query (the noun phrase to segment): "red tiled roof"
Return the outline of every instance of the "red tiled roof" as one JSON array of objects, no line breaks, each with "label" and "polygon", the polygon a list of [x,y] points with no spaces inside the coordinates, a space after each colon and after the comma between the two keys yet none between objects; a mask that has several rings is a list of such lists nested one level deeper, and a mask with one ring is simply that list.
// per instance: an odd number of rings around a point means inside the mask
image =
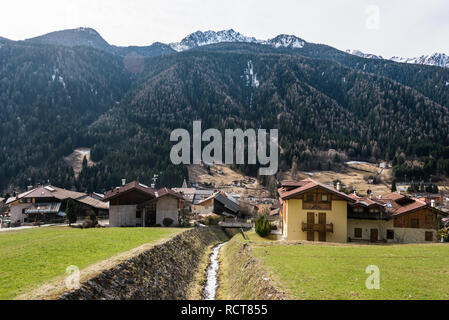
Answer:
[{"label": "red tiled roof", "polygon": [[397,216],[410,213],[421,209],[428,208],[428,206],[426,203],[419,201],[415,201],[415,202],[401,207],[395,210],[394,213],[392,213],[393,216]]},{"label": "red tiled roof", "polygon": [[[356,204],[360,204],[364,205],[368,204],[368,206],[375,204],[381,205],[385,207],[390,217],[396,217],[411,213],[419,210],[427,208],[439,214],[445,215],[443,211],[431,207],[427,204],[425,202],[412,200],[406,196],[395,193],[391,193],[378,199],[358,198]],[[402,200],[407,200],[412,202],[405,204]]]},{"label": "red tiled roof", "polygon": [[382,196],[383,199],[393,200],[394,201],[398,201],[398,200],[406,198],[405,196],[395,192],[393,193],[392,193]]},{"label": "red tiled roof", "polygon": [[[320,188],[324,189],[345,199],[353,203],[354,199],[344,193],[338,191],[333,188],[317,182],[311,179],[307,179],[297,182],[298,187],[294,189],[288,191],[284,188],[280,189],[279,194],[280,192],[281,199],[286,200],[316,188]],[[292,185],[293,183],[289,181],[287,185]]]}]

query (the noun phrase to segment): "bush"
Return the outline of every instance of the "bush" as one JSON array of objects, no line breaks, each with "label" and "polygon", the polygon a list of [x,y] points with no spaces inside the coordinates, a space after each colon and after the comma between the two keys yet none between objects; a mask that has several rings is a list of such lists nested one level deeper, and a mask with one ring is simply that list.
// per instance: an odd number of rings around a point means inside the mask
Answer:
[{"label": "bush", "polygon": [[258,235],[264,238],[265,237],[267,237],[271,232],[271,227],[270,223],[266,220],[265,216],[261,215],[257,220],[255,226],[255,230]]},{"label": "bush", "polygon": [[163,220],[163,224],[165,227],[169,227],[173,224],[174,220],[170,218],[166,218]]},{"label": "bush", "polygon": [[206,219],[205,224],[209,226],[214,226],[219,225],[219,222],[223,219],[219,216],[208,216]]},{"label": "bush", "polygon": [[94,228],[98,225],[98,220],[97,222],[96,217],[93,221],[91,217],[87,217],[85,221],[82,223],[82,227],[83,229]]},{"label": "bush", "polygon": [[448,228],[444,228],[439,230],[438,235],[438,241],[440,241],[442,237],[444,237],[444,241],[447,242],[449,242],[449,226]]}]

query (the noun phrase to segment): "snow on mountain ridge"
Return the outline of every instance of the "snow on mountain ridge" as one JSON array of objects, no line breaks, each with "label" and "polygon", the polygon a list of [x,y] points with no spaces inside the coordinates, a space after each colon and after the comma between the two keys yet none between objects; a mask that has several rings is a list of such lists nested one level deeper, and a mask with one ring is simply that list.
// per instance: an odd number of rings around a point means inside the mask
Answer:
[{"label": "snow on mountain ridge", "polygon": [[378,55],[364,53],[358,50],[353,50],[350,49],[346,50],[347,53],[358,56],[363,58],[374,59],[383,59],[383,57],[381,56],[376,56]]},{"label": "snow on mountain ridge", "polygon": [[437,66],[445,68],[449,68],[449,56],[443,53],[435,53],[431,55],[424,55],[420,57],[412,58],[392,57],[391,60],[396,62],[414,64],[420,64],[424,65]]},{"label": "snow on mountain ridge", "polygon": [[198,31],[189,35],[180,42],[178,43],[171,43],[170,47],[179,52],[207,45],[228,42],[253,43],[259,44],[268,45],[278,48],[284,47],[287,48],[303,48],[305,45],[305,41],[293,35],[280,35],[272,39],[266,40],[259,40],[254,37],[248,37],[231,29],[229,30],[224,30],[216,32],[214,31],[205,31],[207,32]]}]

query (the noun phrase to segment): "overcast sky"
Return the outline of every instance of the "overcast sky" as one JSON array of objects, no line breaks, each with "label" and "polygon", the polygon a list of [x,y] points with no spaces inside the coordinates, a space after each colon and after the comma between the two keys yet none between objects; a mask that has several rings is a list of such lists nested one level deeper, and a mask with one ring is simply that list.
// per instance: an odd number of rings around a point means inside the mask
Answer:
[{"label": "overcast sky", "polygon": [[108,0],[7,0],[2,2],[0,14],[0,36],[15,40],[21,40],[53,31],[79,27],[91,27],[97,30],[109,43],[117,45],[147,45],[157,41],[168,43],[178,41],[188,34],[198,30],[220,30],[232,28],[246,35],[262,39],[270,38],[282,33],[297,35],[307,41],[327,44],[343,50],[350,49],[358,49],[368,53],[380,54],[387,58],[395,55],[411,57],[436,52],[449,53],[449,1],[444,0],[269,0]]}]

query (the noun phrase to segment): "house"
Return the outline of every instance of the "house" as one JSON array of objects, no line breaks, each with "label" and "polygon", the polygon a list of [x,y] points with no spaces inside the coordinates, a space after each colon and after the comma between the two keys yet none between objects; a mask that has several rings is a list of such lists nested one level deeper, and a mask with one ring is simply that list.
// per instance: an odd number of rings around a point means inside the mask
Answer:
[{"label": "house", "polygon": [[191,204],[193,203],[195,194],[197,190],[198,189],[192,188],[183,187],[181,188],[174,188],[172,189],[173,191],[182,195],[185,201]]},{"label": "house", "polygon": [[413,199],[398,193],[391,193],[377,198],[371,197],[359,197],[355,195],[350,196],[357,202],[350,204],[348,212],[348,237],[349,241],[365,242],[412,243],[419,243],[437,241],[437,232],[439,228],[439,217],[448,215],[434,206],[423,201]]},{"label": "house", "polygon": [[192,202],[192,212],[195,214],[199,214],[210,213],[209,206],[210,208],[210,203],[212,203],[212,201],[208,202],[203,200],[205,200],[210,198],[214,195],[215,191],[211,190],[205,190],[195,189],[195,191]]},{"label": "house", "polygon": [[199,202],[198,206],[202,208],[199,213],[200,214],[212,213],[223,216],[230,217],[236,217],[240,210],[240,206],[238,201],[223,192],[216,192],[211,196]]},{"label": "house", "polygon": [[284,181],[279,192],[282,205],[283,225],[283,237],[287,240],[299,240],[331,242],[346,242],[348,230],[347,227],[347,213],[348,203],[356,202],[352,198],[345,194],[325,185],[319,183],[310,179],[299,181]]},{"label": "house", "polygon": [[396,193],[390,194],[380,198],[367,197],[363,198],[356,195],[347,195],[332,187],[317,182],[311,179],[299,181],[283,181],[279,192],[282,205],[283,237],[287,240],[300,240],[345,243],[351,241],[411,243],[417,243],[429,241],[436,241],[436,233],[438,229],[438,215],[446,215],[445,213],[422,202],[414,200]]},{"label": "house", "polygon": [[109,225],[112,227],[148,227],[158,225],[164,225],[164,220],[168,218],[172,220],[172,226],[177,226],[179,223],[179,216],[184,204],[184,199],[182,195],[166,188],[157,190],[135,181],[128,184],[123,185],[107,192],[104,201],[109,201]]},{"label": "house", "polygon": [[67,190],[49,185],[47,186],[41,186],[27,191],[14,197],[9,198],[6,203],[10,208],[11,223],[14,225],[19,225],[22,223],[40,222],[51,223],[64,222],[66,214],[65,212],[68,200],[71,199],[76,203],[78,217],[85,217],[93,213],[97,215],[106,216],[108,215],[109,208],[108,204],[93,198],[84,193]]}]

